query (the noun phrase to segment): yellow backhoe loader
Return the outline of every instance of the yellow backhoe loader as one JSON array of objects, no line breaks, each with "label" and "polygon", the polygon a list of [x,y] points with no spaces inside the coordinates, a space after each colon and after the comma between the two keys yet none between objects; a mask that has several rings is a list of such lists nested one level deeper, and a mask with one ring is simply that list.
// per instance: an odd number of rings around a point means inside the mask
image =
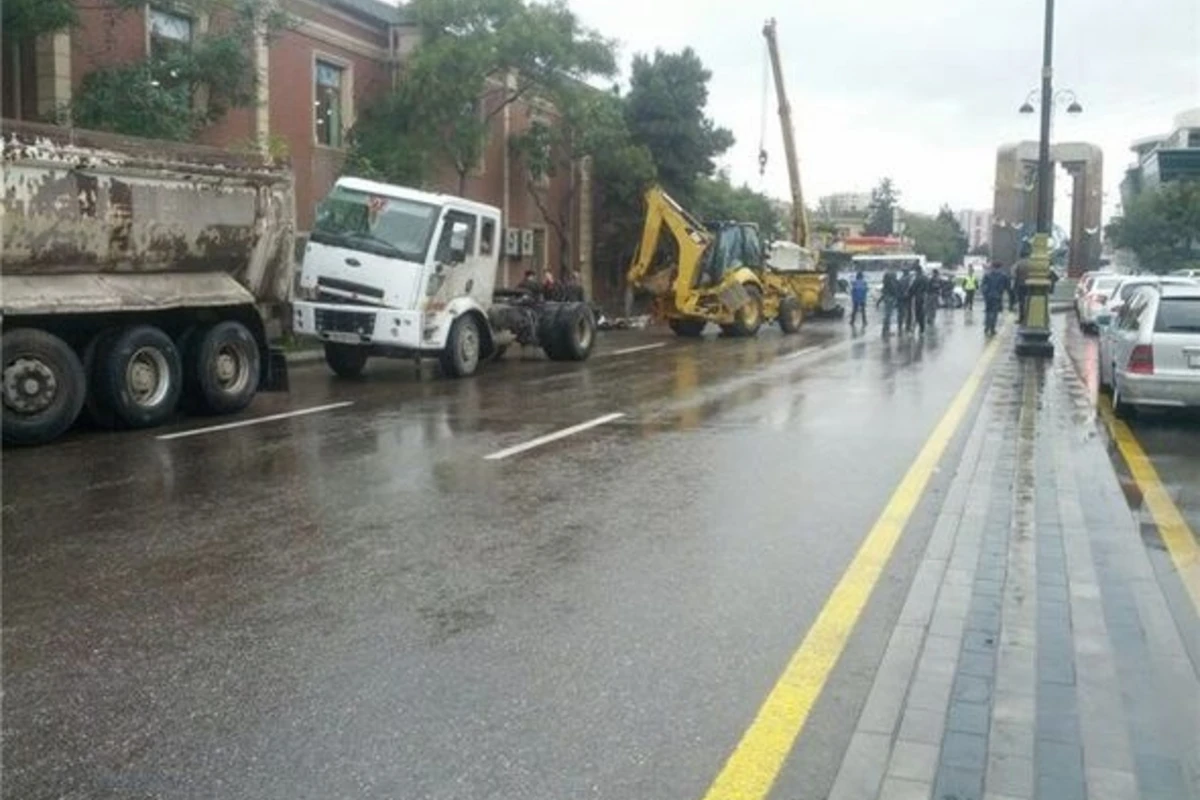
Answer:
[{"label": "yellow backhoe loader", "polygon": [[803,319],[802,304],[783,277],[767,268],[756,225],[736,222],[701,223],[658,186],[648,189],[645,195],[646,215],[640,242],[626,277],[631,287],[653,294],[655,316],[666,319],[673,331],[680,336],[699,336],[709,321],[718,325],[727,336],[754,336],[763,324],[778,320],[785,334],[799,330]]}]

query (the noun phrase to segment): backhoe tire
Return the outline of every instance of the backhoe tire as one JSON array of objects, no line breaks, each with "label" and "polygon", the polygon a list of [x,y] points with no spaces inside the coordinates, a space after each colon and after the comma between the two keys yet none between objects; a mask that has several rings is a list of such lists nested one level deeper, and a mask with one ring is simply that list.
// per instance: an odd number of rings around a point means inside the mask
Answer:
[{"label": "backhoe tire", "polygon": [[361,377],[369,357],[369,351],[366,347],[330,342],[324,342],[324,356],[327,366],[339,377],[345,379],[356,379]]},{"label": "backhoe tire", "polygon": [[562,361],[582,361],[588,358],[596,340],[596,322],[590,307],[581,303],[567,303],[560,306],[550,329],[550,336],[555,345],[545,347],[546,355],[553,360]]},{"label": "backhoe tire", "polygon": [[779,307],[779,324],[783,334],[793,334],[799,332],[803,322],[803,310],[799,299],[793,296],[787,296],[781,300]]},{"label": "backhoe tire", "polygon": [[707,323],[703,320],[681,319],[670,319],[668,323],[672,331],[678,336],[688,338],[696,338],[701,336]]},{"label": "backhoe tire", "polygon": [[438,359],[443,375],[454,378],[460,378],[472,375],[478,367],[483,349],[483,341],[479,323],[473,315],[465,314],[457,318],[451,327],[445,347]]},{"label": "backhoe tire", "polygon": [[761,290],[757,286],[749,285],[744,287],[749,299],[746,303],[736,310],[734,323],[728,326],[722,326],[728,335],[740,337],[752,337],[756,335],[761,327],[763,320],[763,306]]},{"label": "backhoe tire", "polygon": [[3,403],[2,434],[4,443],[26,445],[46,443],[60,436],[75,422],[83,406],[86,392],[86,379],[82,363],[73,349],[59,337],[37,329],[14,329],[4,334],[0,344],[3,378]]},{"label": "backhoe tire", "polygon": [[228,414],[243,410],[251,403],[258,389],[260,373],[260,353],[257,342],[248,328],[236,321],[223,321],[215,325],[190,332],[185,353],[185,385],[188,395],[200,410],[213,414]]},{"label": "backhoe tire", "polygon": [[156,427],[168,421],[176,412],[183,390],[182,358],[173,340],[158,327],[147,325],[136,325],[119,330],[99,341],[95,355],[93,382],[96,401],[105,413],[111,412],[118,426],[133,429]]}]

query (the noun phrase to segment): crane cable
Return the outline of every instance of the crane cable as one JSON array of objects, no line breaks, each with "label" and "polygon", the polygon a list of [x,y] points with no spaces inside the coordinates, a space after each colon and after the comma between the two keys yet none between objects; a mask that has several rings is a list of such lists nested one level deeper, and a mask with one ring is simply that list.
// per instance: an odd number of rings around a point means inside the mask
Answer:
[{"label": "crane cable", "polygon": [[769,69],[769,53],[767,44],[764,40],[763,51],[763,62],[761,92],[761,105],[760,138],[758,159],[760,178],[764,177],[768,159],[768,155],[765,145],[765,139],[768,115]]}]

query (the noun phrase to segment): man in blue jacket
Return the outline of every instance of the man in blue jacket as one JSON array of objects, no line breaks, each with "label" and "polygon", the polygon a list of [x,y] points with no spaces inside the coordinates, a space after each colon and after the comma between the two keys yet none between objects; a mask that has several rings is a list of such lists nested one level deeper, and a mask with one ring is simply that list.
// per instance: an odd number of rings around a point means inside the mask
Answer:
[{"label": "man in blue jacket", "polygon": [[863,327],[867,327],[866,306],[869,292],[869,288],[862,271],[858,271],[851,287],[852,314],[850,324],[854,328],[857,318],[861,315]]},{"label": "man in blue jacket", "polygon": [[999,262],[994,262],[990,271],[986,274],[981,282],[981,293],[984,299],[985,311],[984,333],[988,336],[996,335],[997,319],[1003,307],[1004,298],[1010,288],[1010,279]]}]

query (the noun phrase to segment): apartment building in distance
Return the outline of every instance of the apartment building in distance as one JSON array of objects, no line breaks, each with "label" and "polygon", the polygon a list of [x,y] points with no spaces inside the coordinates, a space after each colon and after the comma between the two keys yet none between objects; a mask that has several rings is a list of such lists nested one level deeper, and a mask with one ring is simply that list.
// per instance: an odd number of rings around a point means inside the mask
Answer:
[{"label": "apartment building in distance", "polygon": [[968,239],[968,246],[970,250],[975,250],[981,247],[990,247],[993,218],[993,212],[989,210],[962,210],[957,213],[957,221]]},{"label": "apartment building in distance", "polygon": [[1162,184],[1185,179],[1200,180],[1200,107],[1182,112],[1175,117],[1171,132],[1164,135],[1147,136],[1132,143],[1131,148],[1136,160],[1128,169],[1120,187],[1122,203],[1127,206],[1142,192],[1156,188]]},{"label": "apartment building in distance", "polygon": [[[387,93],[401,77],[404,59],[420,44],[416,28],[407,20],[404,8],[382,0],[278,0],[292,23],[268,42],[260,39],[254,53],[258,99],[252,107],[233,109],[197,137],[200,143],[224,147],[242,147],[269,142],[283,143],[295,174],[298,228],[302,236],[312,224],[315,206],[341,172],[346,158],[348,133],[360,111]],[[4,38],[0,76],[0,116],[11,119],[52,121],[67,107],[86,75],[99,67],[137,62],[163,46],[186,46],[222,19],[190,13],[166,0],[123,10],[108,0],[78,0],[79,24],[67,30],[18,44]],[[538,119],[552,118],[555,110],[540,101],[520,99],[493,116],[483,159],[466,180],[465,196],[501,208],[509,231],[500,284],[516,285],[525,269],[579,269],[590,287],[592,251],[590,181],[586,163],[578,166],[574,182],[582,188],[571,216],[569,264],[560,263],[560,243],[529,192],[539,191],[544,208],[565,208],[570,177],[561,175],[531,186],[525,170],[510,153],[507,141]],[[428,189],[456,193],[458,176],[448,168]]]}]

